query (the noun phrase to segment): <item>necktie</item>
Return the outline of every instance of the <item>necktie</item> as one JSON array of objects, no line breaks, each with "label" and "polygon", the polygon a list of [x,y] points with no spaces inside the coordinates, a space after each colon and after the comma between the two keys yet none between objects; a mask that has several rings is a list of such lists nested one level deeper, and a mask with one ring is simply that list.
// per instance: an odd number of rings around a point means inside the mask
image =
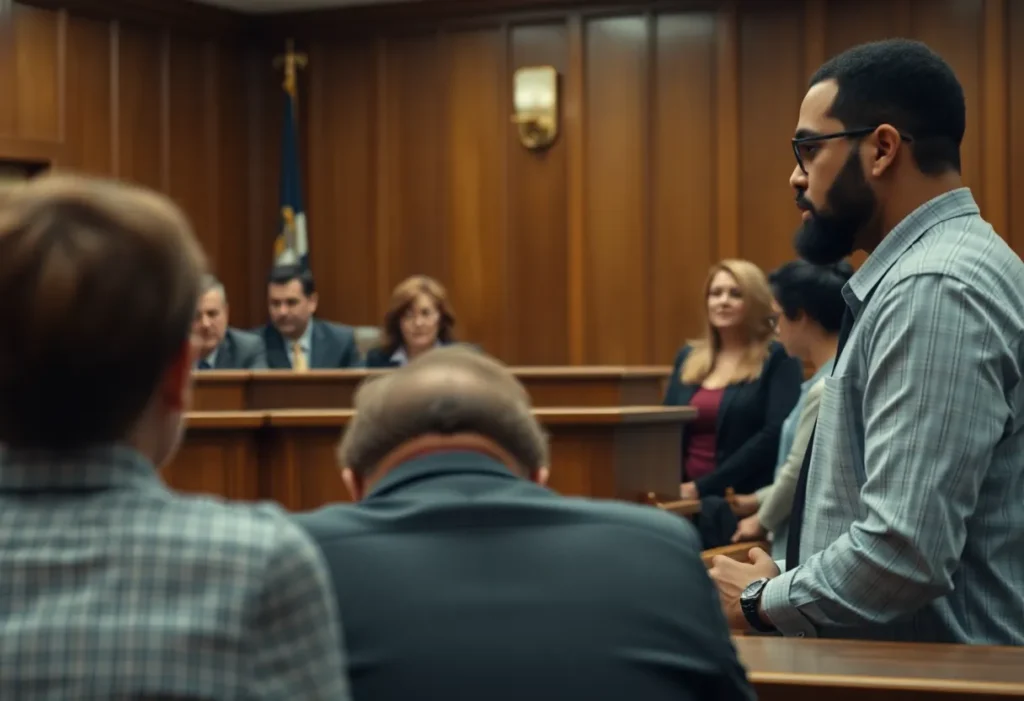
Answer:
[{"label": "necktie", "polygon": [[[799,562],[800,543],[805,506],[808,476],[816,430],[816,422],[808,443],[797,482],[789,523],[788,537],[786,547],[786,570],[794,569]],[[848,307],[843,316],[835,360],[836,365],[854,324],[854,317]]]},{"label": "necktie", "polygon": [[295,342],[292,346],[293,356],[293,370],[300,372],[304,372],[309,370],[308,361],[306,354],[299,342]]}]

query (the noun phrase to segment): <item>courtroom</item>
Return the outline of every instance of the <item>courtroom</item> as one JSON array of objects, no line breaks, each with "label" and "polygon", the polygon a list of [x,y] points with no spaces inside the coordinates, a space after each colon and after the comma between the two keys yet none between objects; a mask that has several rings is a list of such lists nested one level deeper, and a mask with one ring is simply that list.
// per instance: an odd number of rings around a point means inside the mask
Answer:
[{"label": "courtroom", "polygon": [[0,442],[0,700],[352,701],[580,699],[832,701],[1024,698],[1024,197],[1024,0],[0,0]]}]

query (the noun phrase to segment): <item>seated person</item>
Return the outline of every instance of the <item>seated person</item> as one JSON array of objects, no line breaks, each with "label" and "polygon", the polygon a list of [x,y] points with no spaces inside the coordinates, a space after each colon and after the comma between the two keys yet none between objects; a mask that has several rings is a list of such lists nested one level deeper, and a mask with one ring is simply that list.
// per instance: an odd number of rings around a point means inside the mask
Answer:
[{"label": "seated person", "polygon": [[354,331],[350,326],[329,322],[314,318],[318,302],[314,278],[310,271],[300,266],[276,266],[271,272],[268,282],[268,305],[270,322],[258,330],[263,339],[266,349],[268,366],[273,369],[293,369],[297,371],[361,367],[363,363],[358,348]]},{"label": "seated person", "polygon": [[197,360],[194,366],[196,370],[266,369],[266,356],[262,338],[258,335],[229,327],[229,307],[224,286],[215,276],[207,274],[203,278],[195,317],[192,327],[192,341]]},{"label": "seated person", "polygon": [[[676,358],[663,404],[695,406],[697,418],[685,426],[683,438],[683,459],[680,495],[685,499],[723,495],[728,487],[742,494],[754,492],[772,482],[782,424],[798,399],[803,372],[799,361],[788,356],[781,344],[774,341],[774,317],[770,287],[764,273],[752,263],[741,260],[726,260],[712,267],[705,288],[707,316],[706,338],[684,346]],[[727,541],[732,529],[724,536]]]},{"label": "seated person", "polygon": [[769,276],[778,318],[777,325],[778,337],[790,355],[800,359],[815,370],[813,376],[802,384],[800,399],[783,424],[774,483],[750,495],[741,495],[736,498],[742,512],[749,505],[754,512],[739,522],[733,541],[760,540],[772,533],[774,559],[785,559],[786,535],[785,526],[791,510],[798,476],[816,420],[825,378],[831,373],[845,307],[842,289],[854,272],[846,261],[830,266],[818,266],[799,260],[785,264]]},{"label": "seated person", "polygon": [[190,336],[205,258],[182,212],[166,197],[135,187],[66,176],[43,176],[0,192],[0,314],[6,325],[0,340],[0,599],[0,699],[200,699],[329,700],[349,698],[336,610],[320,551],[278,506],[227,504],[215,498],[179,495],[162,484],[157,470],[174,456],[183,432],[193,361]]},{"label": "seated person", "polygon": [[394,289],[389,310],[384,319],[384,331],[382,345],[367,352],[366,367],[371,368],[400,367],[427,350],[452,343],[455,318],[443,286],[435,280],[427,276],[417,275],[406,279]]},{"label": "seated person", "polygon": [[297,517],[322,547],[332,571],[344,627],[354,699],[381,701],[417,699],[475,699],[501,701],[548,698],[603,700],[753,699],[699,552],[697,536],[689,522],[656,509],[632,504],[563,497],[544,486],[548,476],[546,439],[530,408],[526,391],[505,367],[472,348],[453,346],[428,352],[406,366],[366,381],[355,397],[356,414],[338,450],[344,482],[358,503],[333,505]]}]

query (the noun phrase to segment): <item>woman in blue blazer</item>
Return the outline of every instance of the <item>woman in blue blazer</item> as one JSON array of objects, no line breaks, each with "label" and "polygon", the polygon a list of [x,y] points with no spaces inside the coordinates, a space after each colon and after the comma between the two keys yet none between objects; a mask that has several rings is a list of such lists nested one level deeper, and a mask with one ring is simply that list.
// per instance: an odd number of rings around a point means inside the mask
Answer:
[{"label": "woman in blue blazer", "polygon": [[689,343],[677,355],[664,401],[665,405],[689,405],[697,408],[697,417],[684,428],[680,493],[683,498],[722,496],[730,486],[739,494],[751,493],[772,482],[782,424],[798,400],[803,376],[801,362],[789,356],[775,339],[775,318],[770,287],[762,270],[746,260],[725,260],[712,267],[706,282],[707,325],[705,339]]},{"label": "woman in blue blazer", "polygon": [[383,368],[403,366],[417,356],[435,347],[454,343],[453,329],[455,318],[444,287],[437,281],[427,276],[417,275],[406,279],[394,289],[389,310],[385,316],[382,344],[367,352],[366,363],[367,368]]}]

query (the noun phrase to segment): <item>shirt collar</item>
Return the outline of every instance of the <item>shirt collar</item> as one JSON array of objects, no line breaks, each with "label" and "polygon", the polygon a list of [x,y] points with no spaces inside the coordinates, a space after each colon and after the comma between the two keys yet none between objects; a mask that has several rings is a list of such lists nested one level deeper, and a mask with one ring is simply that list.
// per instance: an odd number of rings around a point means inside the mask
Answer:
[{"label": "shirt collar", "polygon": [[802,383],[802,389],[808,389],[821,379],[831,374],[834,364],[836,358],[832,357],[821,366],[812,376],[812,377]]},{"label": "shirt collar", "polygon": [[875,287],[892,266],[929,230],[942,222],[962,216],[979,215],[980,211],[969,188],[962,187],[940,195],[921,205],[907,216],[889,233],[844,286],[843,296],[855,316]]},{"label": "shirt collar", "polygon": [[308,355],[311,350],[311,342],[314,323],[314,319],[311,317],[305,329],[297,341],[304,352]]},{"label": "shirt collar", "polygon": [[111,444],[79,450],[72,453],[60,453],[48,450],[19,450],[0,445],[0,491],[70,491],[120,487],[166,490],[153,463],[134,449],[125,445]]}]

